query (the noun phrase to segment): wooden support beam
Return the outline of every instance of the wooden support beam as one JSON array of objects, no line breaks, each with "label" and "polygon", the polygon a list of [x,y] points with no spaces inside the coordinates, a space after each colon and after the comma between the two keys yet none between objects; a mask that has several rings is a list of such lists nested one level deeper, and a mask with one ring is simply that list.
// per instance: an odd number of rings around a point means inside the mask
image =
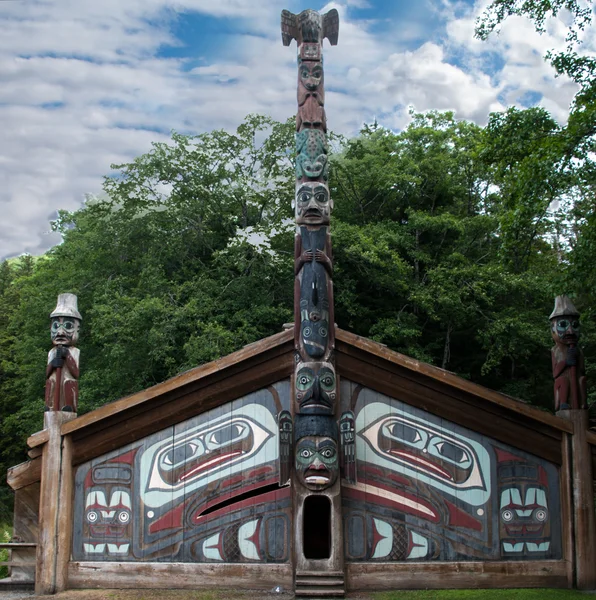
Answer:
[{"label": "wooden support beam", "polygon": [[[39,529],[35,583],[35,591],[37,595],[52,594],[56,593],[57,577],[57,559],[59,551],[59,544],[63,541],[59,527],[64,524],[64,518],[72,519],[71,507],[67,505],[63,507],[60,500],[64,498],[62,487],[69,484],[65,480],[70,476],[72,487],[72,465],[65,465],[63,460],[61,428],[65,422],[76,417],[73,413],[58,411],[45,412],[44,420],[48,434],[48,442],[43,446],[40,496]],[[62,511],[67,512],[66,516],[60,516]]]},{"label": "wooden support beam", "polygon": [[42,457],[38,457],[36,458],[25,462],[10,468],[7,473],[7,483],[14,491],[39,481],[41,477]]},{"label": "wooden support beam", "polygon": [[591,445],[587,442],[588,432],[588,410],[561,410],[557,414],[563,418],[570,420],[574,426],[574,434],[571,438],[571,480],[572,488],[575,565],[575,584],[578,589],[585,590],[591,590],[596,589],[596,522],[594,510],[594,492],[592,466]]},{"label": "wooden support beam", "polygon": [[62,437],[62,454],[59,499],[56,566],[55,590],[57,593],[67,589],[68,579],[68,564],[70,560],[72,539],[74,512],[74,483],[73,460],[73,446],[72,439],[70,435]]}]

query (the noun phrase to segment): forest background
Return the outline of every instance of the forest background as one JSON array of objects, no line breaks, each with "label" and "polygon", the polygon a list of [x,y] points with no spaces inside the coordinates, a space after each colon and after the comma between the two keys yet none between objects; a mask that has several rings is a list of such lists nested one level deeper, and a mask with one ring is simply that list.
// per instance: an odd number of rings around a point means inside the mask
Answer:
[{"label": "forest background", "polygon": [[[579,86],[565,125],[560,125],[542,107],[491,114],[485,127],[457,119],[451,112],[414,114],[408,128],[398,134],[372,122],[351,140],[332,134],[330,189],[335,206],[332,215],[336,320],[339,327],[373,339],[403,353],[548,410],[553,410],[549,318],[555,294],[568,293],[582,314],[582,340],[589,381],[596,375],[596,59],[580,53],[581,33],[594,14],[579,1],[494,0],[478,24],[476,36],[486,39],[511,13],[529,16],[540,31],[548,17],[565,9],[571,16],[566,50],[546,56],[558,73],[569,75]],[[215,131],[191,137],[174,133],[169,143],[155,143],[151,151],[126,164],[114,166],[114,173],[105,179],[103,196],[90,198],[74,213],[60,212],[52,227],[63,235],[63,242],[40,257],[25,256],[0,263],[0,472],[26,459],[26,437],[42,428],[46,359],[50,346],[48,317],[60,292],[77,293],[82,319],[79,415],[278,332],[293,316],[293,274],[294,118],[283,124],[261,115],[249,115],[234,133]],[[10,520],[12,495],[3,482],[0,488],[0,521]],[[591,386],[590,403],[596,407],[596,386]]]}]

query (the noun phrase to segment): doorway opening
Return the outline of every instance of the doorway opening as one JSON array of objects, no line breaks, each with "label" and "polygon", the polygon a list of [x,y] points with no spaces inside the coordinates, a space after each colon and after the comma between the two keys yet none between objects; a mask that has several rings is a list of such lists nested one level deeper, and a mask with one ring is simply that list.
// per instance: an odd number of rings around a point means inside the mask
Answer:
[{"label": "doorway opening", "polygon": [[314,495],[306,498],[304,502],[303,521],[303,550],[305,558],[310,559],[326,559],[330,558],[331,548],[331,504],[329,499],[325,496]]}]

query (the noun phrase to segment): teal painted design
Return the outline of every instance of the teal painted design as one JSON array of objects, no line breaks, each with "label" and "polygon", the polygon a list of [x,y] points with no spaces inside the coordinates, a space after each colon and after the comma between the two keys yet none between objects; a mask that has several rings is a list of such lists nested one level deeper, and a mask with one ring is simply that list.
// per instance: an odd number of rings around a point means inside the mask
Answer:
[{"label": "teal painted design", "polygon": [[296,147],[297,151],[296,166],[296,177],[299,179],[305,178],[310,179],[317,179],[321,178],[327,181],[328,175],[328,164],[327,155],[328,149],[325,132],[318,129],[305,129],[296,135]]}]

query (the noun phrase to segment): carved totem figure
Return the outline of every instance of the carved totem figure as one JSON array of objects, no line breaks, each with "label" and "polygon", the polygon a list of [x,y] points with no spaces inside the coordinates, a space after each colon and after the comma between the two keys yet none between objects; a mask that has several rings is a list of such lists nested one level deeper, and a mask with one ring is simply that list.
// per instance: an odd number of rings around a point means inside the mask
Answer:
[{"label": "carved totem figure", "polygon": [[295,431],[296,444],[295,449],[295,455],[296,459],[295,466],[298,480],[307,488],[313,491],[321,491],[333,485],[337,479],[339,468],[338,446],[337,439],[338,435],[337,424],[333,417],[320,415],[296,416]]},{"label": "carved totem figure", "polygon": [[47,411],[55,411],[60,410],[77,413],[79,366],[79,359],[80,351],[75,346],[78,340],[80,325],[82,319],[77,307],[77,295],[67,293],[58,295],[57,306],[51,314],[51,337],[54,347],[49,351],[46,372],[45,405]]},{"label": "carved totem figure", "polygon": [[551,332],[555,345],[551,350],[554,385],[555,410],[570,409],[582,409],[587,408],[587,392],[583,352],[578,345],[580,334],[579,313],[567,295],[556,296],[554,309],[550,316],[551,326]]}]

